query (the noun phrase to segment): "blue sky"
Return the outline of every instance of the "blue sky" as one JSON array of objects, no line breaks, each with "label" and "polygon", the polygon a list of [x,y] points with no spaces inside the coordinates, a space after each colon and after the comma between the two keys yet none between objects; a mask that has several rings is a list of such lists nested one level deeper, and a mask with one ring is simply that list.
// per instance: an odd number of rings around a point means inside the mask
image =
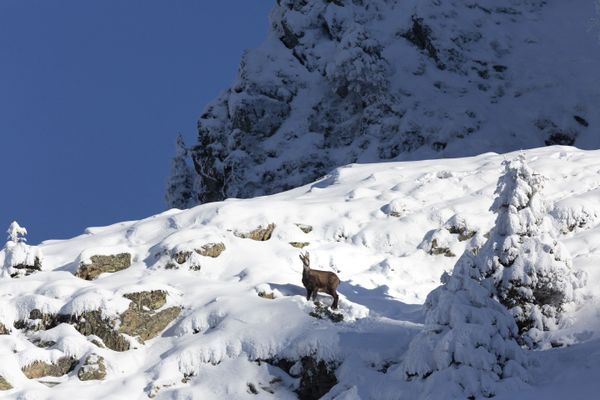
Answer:
[{"label": "blue sky", "polygon": [[233,81],[242,51],[259,45],[266,36],[269,12],[274,1],[223,0],[217,1],[167,0],[63,0],[59,1],[1,0],[0,5],[0,165],[2,171],[0,189],[0,235],[14,219],[29,230],[28,241],[34,245],[42,240],[66,238],[80,234],[88,226],[98,226],[149,216],[164,209],[164,190],[177,133],[181,132],[189,144],[195,140],[197,119],[206,105]]}]

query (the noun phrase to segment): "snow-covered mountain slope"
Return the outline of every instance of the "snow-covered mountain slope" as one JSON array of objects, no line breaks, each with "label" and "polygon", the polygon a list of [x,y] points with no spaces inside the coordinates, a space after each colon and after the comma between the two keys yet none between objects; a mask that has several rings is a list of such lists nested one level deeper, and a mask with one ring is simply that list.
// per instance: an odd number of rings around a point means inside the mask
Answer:
[{"label": "snow-covered mountain slope", "polygon": [[[134,399],[279,398],[314,398],[321,394],[330,399],[417,399],[423,381],[406,381],[395,371],[413,337],[422,329],[423,315],[421,305],[444,271],[450,271],[463,250],[481,246],[495,219],[490,210],[503,159],[517,156],[489,153],[469,158],[348,165],[309,185],[274,195],[243,200],[231,199],[180,211],[175,209],[145,219],[90,229],[70,240],[44,242],[34,250],[41,260],[41,271],[33,269],[12,279],[6,265],[0,281],[0,370],[0,389],[5,382],[13,388],[0,393],[0,397],[32,399]],[[587,272],[589,284],[581,291],[586,302],[568,309],[559,329],[548,333],[546,350],[531,352],[535,362],[530,371],[534,379],[517,397],[531,399],[593,398],[600,388],[600,245],[600,152],[554,146],[525,152],[530,167],[548,177],[543,195],[555,204],[551,211],[561,240],[570,251],[574,267]],[[336,272],[340,279],[340,312],[332,314],[306,300],[299,252],[309,250],[312,267]],[[321,293],[317,300],[329,306],[330,296]],[[87,379],[104,375],[102,383]],[[268,229],[248,235],[259,226]],[[0,252],[0,266],[7,254]]]},{"label": "snow-covered mountain slope", "polygon": [[206,108],[198,123],[198,142],[192,146],[191,155],[195,168],[196,192],[190,197],[190,188],[184,189],[186,203],[193,204],[233,197],[250,197],[278,192],[309,183],[338,166],[354,163],[469,156],[491,151],[499,153],[553,144],[593,149],[600,145],[599,122],[595,109],[600,100],[600,48],[594,0],[461,1],[369,0],[342,0],[328,1],[278,0],[270,16],[271,30],[262,46],[244,53],[235,82]]}]

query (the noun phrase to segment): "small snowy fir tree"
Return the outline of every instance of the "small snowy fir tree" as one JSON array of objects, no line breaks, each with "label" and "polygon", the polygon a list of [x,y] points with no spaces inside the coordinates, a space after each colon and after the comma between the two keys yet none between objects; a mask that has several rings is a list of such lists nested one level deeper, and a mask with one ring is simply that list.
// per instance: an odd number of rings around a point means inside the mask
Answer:
[{"label": "small snowy fir tree", "polygon": [[456,263],[451,276],[446,274],[442,278],[443,284],[428,295],[425,303],[426,317],[424,329],[412,341],[403,361],[398,370],[405,379],[426,378],[420,399],[458,399],[492,397],[504,391],[522,387],[529,378],[527,373],[528,357],[517,341],[518,329],[513,318],[503,305],[494,299],[495,288],[492,280],[485,278],[487,268],[486,259],[481,252],[476,256],[466,250]]},{"label": "small snowy fir tree", "polygon": [[26,240],[25,235],[27,235],[27,229],[23,227],[22,227],[15,221],[13,221],[10,225],[7,231],[8,235],[7,240],[14,243],[25,242]]},{"label": "small snowy fir tree", "polygon": [[[526,354],[521,345],[537,347],[543,338],[543,331],[555,329],[564,304],[575,299],[575,289],[583,285],[583,276],[572,271],[566,252],[553,236],[552,225],[546,215],[546,206],[540,194],[543,178],[528,167],[524,155],[505,163],[505,171],[498,181],[495,200],[491,208],[497,214],[496,223],[488,239],[476,255],[467,249],[458,261],[451,274],[442,276],[443,285],[431,292],[425,301],[426,318],[424,330],[412,341],[399,370],[408,379],[417,377],[426,378],[424,398],[466,398],[491,397],[512,386],[520,386],[529,379],[526,369],[528,362]],[[440,393],[435,389],[450,383],[449,392]]]},{"label": "small snowy fir tree", "polygon": [[41,251],[38,247],[27,245],[25,235],[27,234],[27,230],[19,225],[15,220],[10,225],[7,231],[8,235],[7,241],[4,248],[0,252],[0,265],[2,265],[2,271],[0,271],[0,277],[8,276],[13,277],[18,277],[24,275],[28,275],[36,271],[41,270],[42,260],[42,255]]},{"label": "small snowy fir tree", "polygon": [[197,203],[197,198],[194,188],[194,180],[192,171],[188,164],[187,160],[189,154],[182,136],[178,135],[176,142],[176,154],[172,161],[171,174],[168,180],[165,198],[168,207],[183,209],[190,207]]},{"label": "small snowy fir tree", "polygon": [[575,289],[584,285],[584,277],[582,273],[573,271],[568,253],[558,241],[551,222],[547,215],[547,205],[541,195],[544,179],[541,175],[534,173],[527,164],[523,154],[514,160],[504,162],[505,172],[499,179],[496,192],[498,196],[491,209],[497,214],[495,229],[491,233],[486,250],[490,256],[486,262],[489,268],[486,274],[494,279],[498,300],[509,309],[519,327],[522,343],[535,348],[543,343],[543,332],[556,329],[565,304],[576,300]]}]

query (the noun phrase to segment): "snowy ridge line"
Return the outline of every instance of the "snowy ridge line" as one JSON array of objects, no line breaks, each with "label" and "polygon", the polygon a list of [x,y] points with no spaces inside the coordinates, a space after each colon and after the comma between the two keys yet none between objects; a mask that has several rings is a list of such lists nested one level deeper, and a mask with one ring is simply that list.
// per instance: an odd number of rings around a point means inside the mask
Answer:
[{"label": "snowy ridge line", "polygon": [[[446,373],[408,379],[403,373],[411,362],[436,352],[414,352],[413,342],[432,327],[432,315],[448,315],[431,298],[459,298],[438,304],[465,304],[460,290],[483,290],[467,278],[469,254],[483,254],[493,241],[509,240],[497,232],[497,217],[491,210],[503,161],[515,159],[520,153],[499,155],[491,153],[469,158],[348,165],[311,184],[279,194],[245,200],[231,199],[183,210],[171,210],[141,220],[88,229],[85,234],[67,240],[42,242],[39,246],[28,246],[16,232],[0,255],[0,389],[5,381],[11,388],[0,392],[0,397],[54,399],[76,395],[85,398],[245,398],[255,395],[259,398],[413,399],[433,394],[464,398],[464,390],[489,390],[501,399],[523,390],[532,399],[556,399],[567,391],[592,395],[599,385],[590,372],[600,372],[600,306],[599,295],[600,229],[594,221],[562,232],[560,228],[600,211],[593,201],[600,179],[600,151],[584,151],[569,147],[547,147],[523,152],[528,168],[548,178],[541,189],[534,185],[541,198],[559,200],[541,226],[534,211],[526,227],[555,232],[539,243],[523,244],[535,253],[558,240],[565,244],[559,254],[571,268],[587,273],[588,285],[576,290],[584,304],[572,300],[560,307],[560,319],[545,309],[530,342],[518,342],[541,350],[527,353],[527,360],[515,358],[516,350],[506,346],[506,360],[517,360],[512,369],[514,376],[527,378],[478,386],[467,380],[459,390]],[[306,300],[299,252],[309,250],[313,268],[335,272],[339,277],[340,311],[330,311],[331,296],[319,294],[320,307]],[[30,251],[40,257],[40,269],[15,268],[15,263],[28,264]],[[508,324],[506,341],[524,333]],[[466,361],[478,362],[477,350],[465,350]],[[494,301],[500,320],[508,309]],[[455,289],[436,289],[442,280]],[[501,281],[503,268],[490,275]],[[490,314],[482,313],[478,321],[486,321]],[[463,265],[462,276],[455,265]],[[444,358],[436,358],[437,369]]]}]

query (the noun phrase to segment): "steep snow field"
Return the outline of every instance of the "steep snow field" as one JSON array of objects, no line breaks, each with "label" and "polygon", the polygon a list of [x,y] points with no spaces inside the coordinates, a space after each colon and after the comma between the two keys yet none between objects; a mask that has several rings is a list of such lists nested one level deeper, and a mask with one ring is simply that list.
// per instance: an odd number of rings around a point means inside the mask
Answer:
[{"label": "steep snow field", "polygon": [[[0,265],[6,264],[0,282],[0,322],[11,333],[0,335],[0,375],[14,388],[0,393],[1,398],[40,399],[142,399],[152,395],[159,399],[256,398],[296,398],[302,367],[298,361],[305,355],[331,363],[338,381],[324,399],[415,399],[422,383],[405,381],[394,370],[423,321],[422,304],[430,291],[439,285],[442,272],[450,271],[463,250],[481,246],[495,219],[490,210],[502,161],[516,156],[489,153],[469,158],[353,165],[339,168],[314,183],[279,194],[244,200],[234,199],[198,206],[188,210],[171,210],[142,220],[86,229],[85,233],[69,240],[43,242],[35,251],[42,251],[41,271],[11,279],[5,253],[0,253]],[[600,191],[600,151],[584,151],[569,147],[549,147],[525,152],[530,167],[548,177],[543,194],[553,203],[551,214],[576,267],[588,274],[588,284],[583,290],[584,304],[570,306],[559,330],[549,333],[548,341],[562,346],[534,352],[533,383],[524,390],[497,398],[542,399],[594,399],[600,389]],[[131,350],[115,351],[103,347],[97,337],[82,334],[69,323],[57,323],[40,330],[23,328],[19,321],[33,322],[31,311],[36,309],[45,315],[79,315],[99,309],[105,318],[118,318],[132,303],[123,294],[153,290],[167,291],[166,301],[158,310],[181,307],[181,313],[158,336],[144,341],[126,335]],[[289,242],[309,243],[302,251],[309,251],[312,267],[336,272],[342,281],[339,287],[341,323],[313,317],[314,303],[306,301],[302,285],[300,251]],[[131,254],[131,267],[86,281],[74,275],[82,264],[89,264],[97,255]],[[38,359],[50,363],[71,355],[80,363],[64,376],[29,379],[20,370]],[[105,358],[106,378],[102,381],[80,381],[77,374],[87,356],[93,353]],[[269,240],[259,241],[236,236],[273,223],[275,228]],[[210,243],[222,243],[226,249],[215,258],[192,252]],[[284,359],[296,364],[286,371],[274,365]],[[329,296],[321,293],[317,300],[326,305],[332,304]]]}]

